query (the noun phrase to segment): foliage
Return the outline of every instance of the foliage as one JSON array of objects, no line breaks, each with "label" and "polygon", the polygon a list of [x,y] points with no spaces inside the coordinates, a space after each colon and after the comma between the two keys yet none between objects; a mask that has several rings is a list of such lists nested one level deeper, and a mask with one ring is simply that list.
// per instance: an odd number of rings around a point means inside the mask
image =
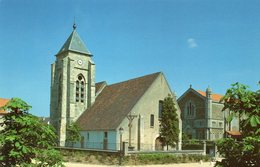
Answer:
[{"label": "foliage", "polygon": [[[199,162],[200,160],[205,161],[210,161],[210,156],[198,155],[194,154],[190,155],[186,154],[181,155],[177,155],[173,153],[144,153],[140,154],[132,154],[129,156],[124,156],[123,159],[123,165],[131,166],[147,164],[167,164],[180,163]],[[114,165],[118,165],[119,161],[119,154],[115,153],[103,152],[93,152],[84,150],[80,150],[66,149],[62,148],[61,153],[63,154],[65,161],[76,162],[80,162],[90,164],[97,164]]]},{"label": "foliage", "polygon": [[70,144],[72,144],[78,141],[79,141],[81,136],[80,135],[80,130],[76,123],[73,122],[67,126],[66,134],[67,132],[66,138],[66,142]]},{"label": "foliage", "polygon": [[177,108],[176,110],[175,104],[172,97],[169,94],[168,97],[165,98],[163,102],[163,104],[160,122],[160,136],[164,144],[167,145],[167,150],[169,145],[173,147],[174,147],[179,140],[179,121],[177,113]]},{"label": "foliage", "polygon": [[233,116],[238,116],[241,120],[240,125],[242,132],[242,141],[234,141],[236,140],[231,138],[227,138],[220,140],[217,144],[219,153],[225,157],[225,159],[217,163],[217,166],[257,166],[260,162],[259,158],[260,156],[260,111],[260,90],[255,91],[248,90],[247,86],[237,83],[232,85],[232,88],[228,89],[225,95],[222,99],[222,102],[224,102],[224,106],[223,111],[227,109],[231,111],[232,113],[229,120],[232,120]]},{"label": "foliage", "polygon": [[255,136],[257,137],[246,137],[241,141],[238,142],[231,138],[221,139],[223,140],[218,141],[217,146],[218,144],[218,149],[219,153],[225,157],[222,161],[217,163],[217,166],[231,167],[232,166],[255,166],[260,163],[259,159],[260,155],[260,150],[259,152],[260,144],[260,136]]},{"label": "foliage", "polygon": [[145,165],[152,164],[166,164],[183,163],[198,162],[201,160],[205,161],[209,161],[210,159],[210,157],[209,156],[199,155],[194,154],[192,155],[185,154],[179,155],[171,153],[151,153],[149,154],[138,154],[134,156],[134,155],[130,157],[130,160],[126,159],[124,159],[124,164],[131,165],[130,162],[134,160],[135,161],[134,165],[137,165],[142,164],[140,165],[147,164]]},{"label": "foliage", "polygon": [[182,140],[182,150],[203,150],[203,142],[195,139],[192,139],[188,140]]},{"label": "foliage", "polygon": [[191,137],[186,134],[187,133],[182,132],[182,141],[192,140],[191,139]]},{"label": "foliage", "polygon": [[[240,123],[241,130],[243,131],[243,135],[249,136],[254,135],[252,136],[259,135],[260,133],[260,90],[256,91],[256,92],[248,90],[248,86],[243,85],[238,83],[234,83],[236,84],[232,84],[232,88],[228,89],[225,95],[222,99],[221,101],[224,102],[224,106],[223,110],[228,109],[233,112],[230,114],[231,119],[228,119],[231,121],[234,116],[238,116],[242,119]],[[259,84],[260,86],[260,81]]]},{"label": "foliage", "polygon": [[[23,166],[53,166],[57,165],[62,166],[62,158],[59,152],[54,149],[56,141],[56,136],[51,126],[45,124],[36,117],[28,113],[28,110],[32,107],[22,100],[18,98],[12,98],[3,109],[9,111],[6,115],[3,116],[4,120],[0,125],[4,128],[0,132],[1,133],[0,140],[0,166],[14,166],[18,165]],[[32,158],[36,162],[32,165]]]}]

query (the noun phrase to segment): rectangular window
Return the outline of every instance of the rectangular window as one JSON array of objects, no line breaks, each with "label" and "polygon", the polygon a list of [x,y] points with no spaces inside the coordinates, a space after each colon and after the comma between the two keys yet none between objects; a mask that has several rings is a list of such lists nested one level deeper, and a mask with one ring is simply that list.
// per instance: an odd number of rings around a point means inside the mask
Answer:
[{"label": "rectangular window", "polygon": [[223,126],[222,122],[219,122],[219,127],[222,127]]},{"label": "rectangular window", "polygon": [[159,114],[159,119],[162,118],[163,105],[163,101],[161,99],[159,102],[159,112],[158,116]]},{"label": "rectangular window", "polygon": [[84,148],[84,136],[81,136],[81,148]]},{"label": "rectangular window", "polygon": [[108,136],[108,132],[104,132],[104,137],[106,140]]},{"label": "rectangular window", "polygon": [[203,122],[201,121],[199,121],[200,126],[203,126]]},{"label": "rectangular window", "polygon": [[150,127],[154,127],[154,115],[152,113],[150,116]]}]

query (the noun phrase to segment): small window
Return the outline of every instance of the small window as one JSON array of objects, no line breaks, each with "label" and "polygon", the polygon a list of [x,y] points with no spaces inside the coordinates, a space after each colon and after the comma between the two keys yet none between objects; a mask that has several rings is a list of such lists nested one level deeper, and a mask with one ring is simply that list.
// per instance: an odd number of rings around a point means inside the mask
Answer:
[{"label": "small window", "polygon": [[150,127],[154,127],[154,115],[152,113],[150,116]]},{"label": "small window", "polygon": [[159,102],[159,119],[162,118],[163,105],[163,101],[161,99]]},{"label": "small window", "polygon": [[108,136],[108,132],[104,132],[104,138],[106,139]]},{"label": "small window", "polygon": [[212,127],[216,127],[216,125],[217,125],[215,121],[212,122]]},{"label": "small window", "polygon": [[222,127],[223,125],[223,123],[221,122],[219,122],[219,127]]},{"label": "small window", "polygon": [[204,125],[203,124],[203,122],[201,121],[199,121],[200,126]]}]

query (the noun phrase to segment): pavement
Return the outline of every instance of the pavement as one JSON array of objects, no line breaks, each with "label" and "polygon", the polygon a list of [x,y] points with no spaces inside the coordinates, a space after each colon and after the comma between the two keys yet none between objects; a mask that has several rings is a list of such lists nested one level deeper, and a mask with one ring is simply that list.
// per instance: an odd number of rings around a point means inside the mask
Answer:
[{"label": "pavement", "polygon": [[[214,167],[215,163],[216,162],[200,162],[198,163],[188,163],[172,164],[168,164],[152,165],[140,165],[122,166],[125,167]],[[66,165],[64,166],[69,167],[121,167],[118,165],[100,165],[90,164],[74,163],[68,162],[64,164]]]}]

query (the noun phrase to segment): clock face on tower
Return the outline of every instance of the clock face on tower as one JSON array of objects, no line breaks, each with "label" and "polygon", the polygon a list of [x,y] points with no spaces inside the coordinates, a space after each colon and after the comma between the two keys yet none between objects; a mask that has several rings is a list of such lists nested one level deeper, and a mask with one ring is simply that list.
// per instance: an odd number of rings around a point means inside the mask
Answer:
[{"label": "clock face on tower", "polygon": [[83,61],[81,60],[79,60],[76,62],[80,65],[84,64],[83,63]]}]

